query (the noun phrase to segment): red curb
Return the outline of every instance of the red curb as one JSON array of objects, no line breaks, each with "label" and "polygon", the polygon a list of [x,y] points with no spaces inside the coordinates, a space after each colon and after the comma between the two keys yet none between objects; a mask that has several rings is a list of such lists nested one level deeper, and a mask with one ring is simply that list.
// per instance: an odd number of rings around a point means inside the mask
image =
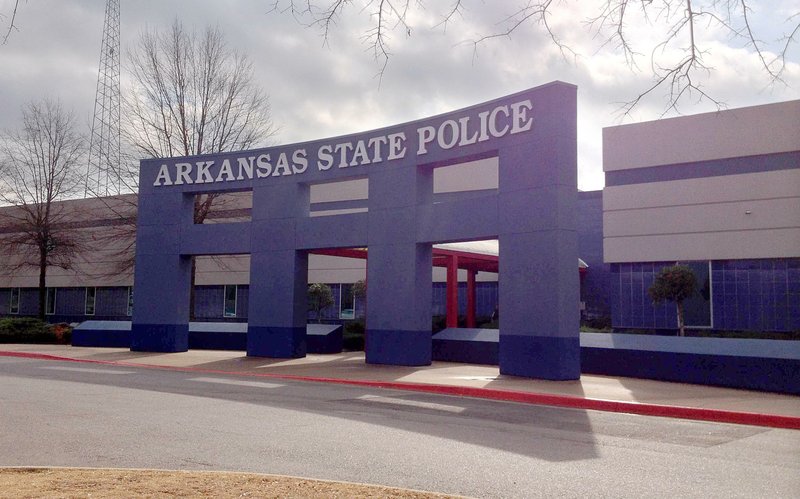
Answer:
[{"label": "red curb", "polygon": [[800,429],[800,417],[680,406],[673,406],[587,398],[550,394],[470,387],[369,380],[361,380],[291,375],[268,373],[258,373],[133,363],[129,362],[73,358],[37,353],[0,351],[0,356],[56,361],[61,361],[188,372],[280,379],[296,381],[317,382],[431,393],[530,404],[641,415],[747,425],[787,429]]}]

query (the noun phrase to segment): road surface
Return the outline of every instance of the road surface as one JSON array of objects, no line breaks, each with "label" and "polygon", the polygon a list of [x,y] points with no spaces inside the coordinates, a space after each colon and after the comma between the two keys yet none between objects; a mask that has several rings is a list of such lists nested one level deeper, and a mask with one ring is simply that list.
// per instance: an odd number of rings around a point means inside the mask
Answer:
[{"label": "road surface", "polygon": [[0,466],[73,466],[246,471],[388,485],[478,497],[800,497],[800,431],[712,423],[548,407],[330,384],[13,358],[0,358]]}]

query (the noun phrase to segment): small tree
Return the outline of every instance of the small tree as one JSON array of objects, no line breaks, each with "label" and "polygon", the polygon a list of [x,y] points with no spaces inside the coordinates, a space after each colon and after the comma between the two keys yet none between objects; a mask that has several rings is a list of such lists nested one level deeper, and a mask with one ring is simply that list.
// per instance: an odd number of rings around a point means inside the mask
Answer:
[{"label": "small tree", "polygon": [[355,301],[358,299],[365,299],[367,292],[367,283],[365,279],[361,279],[353,283],[352,290],[353,295],[354,299],[354,310],[355,308]]},{"label": "small tree", "polygon": [[308,303],[309,309],[314,311],[318,323],[321,323],[321,311],[334,303],[333,294],[331,288],[327,284],[321,283],[313,283],[308,286]]},{"label": "small tree", "polygon": [[367,290],[367,285],[366,280],[362,279],[353,283],[352,290],[353,296],[356,298],[365,298]]},{"label": "small tree", "polygon": [[677,264],[662,269],[656,277],[652,286],[648,289],[648,293],[655,304],[665,301],[671,301],[676,303],[679,332],[679,336],[685,336],[684,315],[683,301],[693,295],[697,287],[697,282],[695,274],[689,266]]}]

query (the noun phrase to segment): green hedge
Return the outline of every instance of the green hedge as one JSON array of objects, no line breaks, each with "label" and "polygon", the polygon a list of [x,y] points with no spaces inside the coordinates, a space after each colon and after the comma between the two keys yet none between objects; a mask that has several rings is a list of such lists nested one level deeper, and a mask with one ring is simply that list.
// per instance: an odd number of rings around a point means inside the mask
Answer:
[{"label": "green hedge", "polygon": [[48,343],[69,344],[71,340],[71,327],[65,324],[55,324],[51,325],[36,318],[14,317],[12,318],[0,318],[0,343]]},{"label": "green hedge", "polygon": [[343,333],[343,349],[347,351],[363,351],[365,342],[365,325],[363,320],[358,320],[345,323]]}]

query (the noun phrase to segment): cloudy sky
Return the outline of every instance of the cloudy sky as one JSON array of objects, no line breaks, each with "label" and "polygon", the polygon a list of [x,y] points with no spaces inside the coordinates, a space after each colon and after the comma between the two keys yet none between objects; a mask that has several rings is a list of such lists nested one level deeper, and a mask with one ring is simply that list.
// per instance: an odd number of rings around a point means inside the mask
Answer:
[{"label": "cloudy sky", "polygon": [[[274,0],[121,0],[121,23],[123,54],[145,29],[165,29],[177,18],[198,30],[209,24],[220,26],[232,48],[248,53],[253,61],[258,79],[270,97],[273,119],[281,129],[274,142],[290,143],[373,129],[457,109],[559,79],[579,86],[579,187],[584,190],[603,188],[601,140],[602,127],[669,116],[717,110],[714,104],[695,95],[680,102],[678,111],[666,109],[666,90],[656,90],[628,116],[619,115],[620,104],[635,97],[653,82],[649,55],[663,35],[663,26],[651,26],[635,16],[627,26],[634,49],[643,54],[638,60],[639,70],[632,70],[614,45],[601,46],[601,39],[585,28],[584,20],[596,14],[601,1],[564,2],[550,19],[552,29],[576,53],[565,58],[538,24],[523,24],[511,36],[488,40],[474,47],[473,40],[503,31],[521,1],[465,1],[463,11],[444,27],[439,24],[450,1],[430,1],[409,15],[410,38],[402,28],[389,32],[392,54],[381,78],[376,78],[383,64],[376,61],[364,34],[372,26],[368,11],[354,7],[339,19],[325,44],[318,30],[301,26],[289,13],[273,11]],[[0,129],[18,126],[20,104],[45,97],[59,98],[89,127],[95,94],[105,0],[21,0],[16,22],[18,28],[0,50]],[[731,108],[800,98],[800,43],[790,46],[782,84],[771,85],[753,49],[719,26],[702,23],[697,36],[710,72],[696,76],[705,91]],[[792,27],[788,17],[800,11],[798,0],[750,2],[750,23],[765,44],[767,60],[779,49],[779,37]],[[0,28],[5,34],[14,0],[0,0]],[[675,55],[675,49],[669,47],[658,54]]]}]

